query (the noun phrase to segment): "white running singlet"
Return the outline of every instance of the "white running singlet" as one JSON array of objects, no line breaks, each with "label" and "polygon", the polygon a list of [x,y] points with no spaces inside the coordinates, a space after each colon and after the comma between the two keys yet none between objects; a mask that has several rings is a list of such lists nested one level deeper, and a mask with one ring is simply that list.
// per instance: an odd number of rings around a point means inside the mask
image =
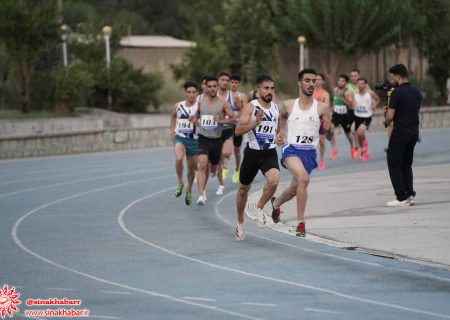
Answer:
[{"label": "white running singlet", "polygon": [[361,94],[357,93],[354,95],[355,99],[355,109],[354,114],[359,117],[368,118],[372,116],[372,99],[370,93],[370,92],[365,91],[367,92],[363,95],[359,95]]},{"label": "white running singlet", "polygon": [[287,140],[288,144],[299,150],[311,150],[316,149],[319,139],[320,120],[318,112],[318,102],[314,98],[312,106],[308,110],[304,111],[300,109],[299,98],[297,98],[294,103],[292,111],[287,121],[288,129],[288,135]]},{"label": "white running singlet", "polygon": [[258,150],[263,150],[272,149],[276,147],[276,132],[278,124],[279,114],[278,106],[273,102],[270,103],[270,109],[265,109],[264,107],[260,106],[258,100],[252,100],[251,102],[254,107],[251,117],[250,122],[256,121],[256,115],[259,110],[263,110],[265,114],[264,115],[261,122],[253,129],[244,134],[244,138],[247,146],[251,149]]},{"label": "white running singlet", "polygon": [[182,101],[177,104],[178,105],[176,111],[177,116],[175,130],[176,134],[180,136],[185,138],[196,139],[198,138],[196,132],[195,126],[188,120],[190,116],[195,116],[198,108],[198,103],[196,102],[191,107],[187,107],[185,101]]}]

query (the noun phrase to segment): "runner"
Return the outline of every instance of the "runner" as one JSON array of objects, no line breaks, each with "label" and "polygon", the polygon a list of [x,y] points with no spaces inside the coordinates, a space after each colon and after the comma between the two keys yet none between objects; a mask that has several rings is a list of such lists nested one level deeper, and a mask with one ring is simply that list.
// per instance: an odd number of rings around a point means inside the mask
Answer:
[{"label": "runner", "polygon": [[300,88],[300,98],[285,101],[280,112],[281,127],[283,131],[287,120],[287,145],[283,146],[281,164],[290,171],[292,178],[290,186],[282,192],[280,196],[271,200],[273,209],[272,212],[272,218],[275,223],[278,223],[280,219],[280,209],[281,205],[296,196],[297,198],[297,225],[295,234],[302,237],[306,236],[305,219],[305,210],[307,199],[307,189],[309,182],[309,176],[313,169],[317,167],[316,156],[316,148],[319,141],[319,132],[322,121],[324,127],[327,132],[327,139],[331,139],[333,134],[329,117],[329,109],[327,105],[316,100],[312,97],[317,76],[315,69],[302,69],[298,75],[298,84]]},{"label": "runner", "polygon": [[[356,157],[358,154],[359,150],[358,143],[358,139],[356,133],[355,123],[354,112],[354,106],[349,106],[348,111],[350,117],[351,125],[351,132],[353,139],[354,143],[354,147],[352,153],[353,156],[352,159]],[[358,91],[357,82],[360,77],[361,77],[360,73],[360,69],[355,68],[351,70],[350,75],[350,80],[347,84],[347,89],[351,91],[354,95],[359,92]]]},{"label": "runner", "polygon": [[[236,123],[234,129],[235,129],[239,119],[240,113],[246,102],[247,98],[245,94],[238,91],[241,80],[240,74],[235,73],[230,75],[230,87],[234,108]],[[241,155],[242,135],[238,137],[233,129],[233,139],[235,162],[235,168],[232,177],[232,182],[235,184],[239,183],[239,173],[241,161]]]},{"label": "runner", "polygon": [[[325,80],[325,76],[319,73],[317,76],[316,86],[314,91],[313,98],[320,102],[325,103],[330,109],[330,97],[328,92],[323,88],[323,84]],[[318,170],[324,170],[326,167],[324,160],[324,156],[326,147],[325,140],[325,131],[321,125],[319,133],[319,159]]]},{"label": "runner", "polygon": [[255,207],[251,206],[256,213],[256,217],[258,225],[264,227],[266,222],[263,210],[264,205],[269,201],[274,194],[278,185],[279,179],[279,173],[278,156],[276,150],[276,143],[282,143],[282,137],[278,134],[280,130],[278,118],[279,118],[279,111],[277,105],[272,101],[274,90],[274,82],[270,76],[264,74],[258,76],[256,80],[257,88],[260,98],[253,100],[244,107],[238,124],[235,131],[237,136],[245,135],[246,146],[244,150],[244,156],[239,176],[240,186],[236,195],[237,216],[236,239],[239,241],[244,240],[245,236],[244,227],[244,212],[246,205],[249,190],[253,181],[259,170],[266,177],[266,183],[263,189],[263,193]]},{"label": "runner", "polygon": [[[352,117],[354,117],[348,113],[349,106],[353,107],[354,103],[354,96],[352,92],[346,88],[347,83],[349,78],[346,74],[341,74],[338,79],[337,86],[334,90],[333,105],[333,110],[332,119],[333,127],[337,127],[341,125],[348,140],[350,145],[350,154],[352,159],[354,159],[356,155],[354,148],[352,136],[350,132],[351,131]],[[336,158],[338,154],[338,150],[336,146],[335,136],[333,135],[331,142],[333,148],[329,156],[329,159],[332,160]]]},{"label": "runner", "polygon": [[[232,123],[228,123],[223,125],[222,134],[223,145],[222,150],[222,154],[219,165],[217,174],[219,185],[215,195],[223,195],[225,188],[225,180],[228,174],[228,166],[233,148],[233,140],[232,142],[234,128]],[[218,77],[218,88],[217,96],[227,102],[230,106],[233,112],[235,109],[231,93],[232,92],[228,89],[230,81],[230,74],[226,72],[221,72]]]},{"label": "runner", "polygon": [[194,180],[198,159],[197,154],[198,152],[196,128],[194,124],[198,106],[197,100],[198,86],[195,82],[189,81],[183,85],[185,93],[185,100],[175,104],[171,119],[171,139],[174,143],[175,158],[176,158],[175,164],[178,182],[175,192],[175,197],[180,197],[184,186],[183,177],[183,160],[186,155],[187,166],[188,168],[187,179],[188,183],[186,189],[185,204],[189,206],[192,202],[192,187]]},{"label": "runner", "polygon": [[[196,204],[201,205],[205,205],[207,199],[205,191],[208,171],[215,176],[221,157],[222,147],[223,143],[222,136],[222,130],[223,124],[234,123],[234,115],[229,104],[225,101],[217,96],[218,84],[217,78],[211,77],[206,79],[207,90],[207,94],[200,100],[195,120],[196,125],[198,128],[198,170],[197,181],[198,179],[199,197]],[[226,115],[230,118],[225,119]]]},{"label": "runner", "polygon": [[379,102],[378,96],[371,90],[367,88],[367,80],[364,78],[359,78],[357,82],[358,91],[355,95],[355,127],[358,139],[358,143],[361,150],[360,160],[364,161],[368,161],[370,154],[368,150],[368,141],[366,138],[366,132],[369,128],[372,118],[372,114]]}]

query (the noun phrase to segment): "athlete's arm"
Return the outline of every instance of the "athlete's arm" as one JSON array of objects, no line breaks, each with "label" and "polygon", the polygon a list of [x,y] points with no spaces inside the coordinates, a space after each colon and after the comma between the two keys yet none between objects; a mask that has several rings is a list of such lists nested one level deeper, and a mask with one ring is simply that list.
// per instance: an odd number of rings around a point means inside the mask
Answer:
[{"label": "athlete's arm", "polygon": [[189,121],[197,127],[200,127],[200,120],[201,112],[200,114],[201,106],[201,102],[199,99],[198,103],[198,107],[196,112],[194,116],[189,118]]},{"label": "athlete's arm", "polygon": [[215,120],[222,124],[234,124],[235,120],[234,118],[235,116],[233,111],[232,110],[230,105],[224,100],[222,110],[225,115],[229,117],[229,119],[220,119],[219,115],[217,115],[215,116]]},{"label": "athlete's arm", "polygon": [[370,93],[372,98],[372,109],[375,110],[378,105],[380,101],[380,99],[378,95],[373,91],[371,89]]},{"label": "athlete's arm", "polygon": [[329,114],[330,114],[330,107],[324,103],[320,102],[318,104],[318,113],[321,120],[323,126],[326,131],[325,137],[326,135],[327,140],[331,140],[334,134],[331,121]]},{"label": "athlete's arm", "polygon": [[346,89],[345,90],[343,98],[344,103],[350,108],[354,108],[354,95],[350,90]]},{"label": "athlete's arm", "polygon": [[290,109],[291,109],[294,102],[294,100],[290,99],[292,100],[287,100],[282,103],[280,108],[279,111],[280,115],[279,122],[279,131],[277,135],[277,141],[283,139],[284,139],[284,133],[288,117],[289,117]]},{"label": "athlete's arm", "polygon": [[171,115],[171,124],[169,136],[171,141],[174,139],[175,134],[175,130],[177,115],[177,111],[176,113],[177,108],[177,104],[175,104],[173,110],[173,111]]},{"label": "athlete's arm", "polygon": [[328,92],[326,91],[325,90],[324,101],[324,102],[328,107],[329,108],[331,107],[330,96]]},{"label": "athlete's arm", "polygon": [[262,117],[256,117],[256,121],[251,122],[251,116],[253,112],[254,108],[253,104],[251,103],[246,104],[241,112],[241,114],[239,120],[239,122],[235,130],[235,135],[239,136],[253,129],[258,125],[261,120]]}]

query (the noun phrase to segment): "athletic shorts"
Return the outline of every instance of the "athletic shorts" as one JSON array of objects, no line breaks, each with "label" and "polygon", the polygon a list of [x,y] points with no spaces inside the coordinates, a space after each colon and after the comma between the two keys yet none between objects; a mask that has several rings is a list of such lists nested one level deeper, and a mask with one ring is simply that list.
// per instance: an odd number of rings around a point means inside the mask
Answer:
[{"label": "athletic shorts", "polygon": [[234,130],[234,128],[233,127],[229,128],[227,127],[222,129],[222,133],[221,138],[223,142],[227,141],[228,139],[232,138]]},{"label": "athletic shorts", "polygon": [[349,117],[350,121],[350,125],[353,124],[354,120],[355,122],[355,118],[354,109],[348,109],[348,112],[347,110]]},{"label": "athletic shorts", "polygon": [[239,180],[242,185],[250,185],[253,181],[257,174],[259,170],[264,174],[269,170],[273,168],[279,170],[278,159],[276,148],[269,149],[265,150],[256,150],[246,147],[243,153],[243,160],[240,167]]},{"label": "athletic shorts", "polygon": [[193,139],[182,137],[178,135],[175,135],[174,141],[174,145],[178,144],[176,143],[180,143],[185,146],[187,156],[193,156],[198,154],[198,144],[197,139]]},{"label": "athletic shorts", "polygon": [[349,133],[351,129],[351,126],[352,122],[350,121],[350,117],[348,113],[344,114],[340,114],[335,112],[333,112],[332,117],[332,121],[333,125],[337,128],[340,124],[341,125],[345,133]]},{"label": "athletic shorts", "polygon": [[358,127],[362,124],[364,124],[369,130],[370,123],[371,125],[372,117],[361,117],[355,116],[355,130],[358,130]]},{"label": "athletic shorts", "polygon": [[316,159],[317,158],[317,154],[315,149],[309,150],[301,150],[297,149],[291,145],[285,145],[282,149],[282,153],[281,164],[283,167],[287,169],[285,165],[284,164],[285,159],[289,157],[297,157],[302,161],[303,165],[309,175],[311,173],[313,169],[317,168],[318,165]]},{"label": "athletic shorts", "polygon": [[233,143],[235,147],[241,147],[243,140],[243,135],[237,136],[236,137],[235,131],[236,127],[233,127]]},{"label": "athletic shorts", "polygon": [[208,138],[201,135],[199,135],[198,142],[198,154],[200,155],[204,154],[208,156],[208,159],[211,164],[216,165],[220,162],[221,155],[222,151],[223,142],[221,138]]}]

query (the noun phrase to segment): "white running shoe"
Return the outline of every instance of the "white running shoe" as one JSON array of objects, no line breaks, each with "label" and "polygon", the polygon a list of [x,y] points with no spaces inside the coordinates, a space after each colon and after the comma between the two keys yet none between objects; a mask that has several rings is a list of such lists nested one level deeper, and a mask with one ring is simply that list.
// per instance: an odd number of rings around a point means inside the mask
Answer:
[{"label": "white running shoe", "polygon": [[408,200],[410,204],[410,206],[414,206],[416,204],[415,199],[415,197],[411,195]]},{"label": "white running shoe", "polygon": [[224,194],[225,186],[223,185],[219,185],[219,186],[216,192],[216,195],[222,195]]},{"label": "white running shoe", "polygon": [[245,238],[245,233],[243,224],[240,224],[238,223],[236,228],[235,231],[236,240],[239,241],[243,241]]},{"label": "white running shoe", "polygon": [[204,205],[206,204],[206,200],[204,196],[199,196],[199,197],[196,203],[198,205]]},{"label": "white running shoe", "polygon": [[265,215],[263,210],[259,208],[257,208],[256,211],[256,220],[259,227],[264,227],[266,226],[266,222]]},{"label": "white running shoe", "polygon": [[410,206],[410,204],[409,199],[401,201],[400,201],[396,199],[396,200],[391,201],[386,204],[389,207],[405,207]]}]

